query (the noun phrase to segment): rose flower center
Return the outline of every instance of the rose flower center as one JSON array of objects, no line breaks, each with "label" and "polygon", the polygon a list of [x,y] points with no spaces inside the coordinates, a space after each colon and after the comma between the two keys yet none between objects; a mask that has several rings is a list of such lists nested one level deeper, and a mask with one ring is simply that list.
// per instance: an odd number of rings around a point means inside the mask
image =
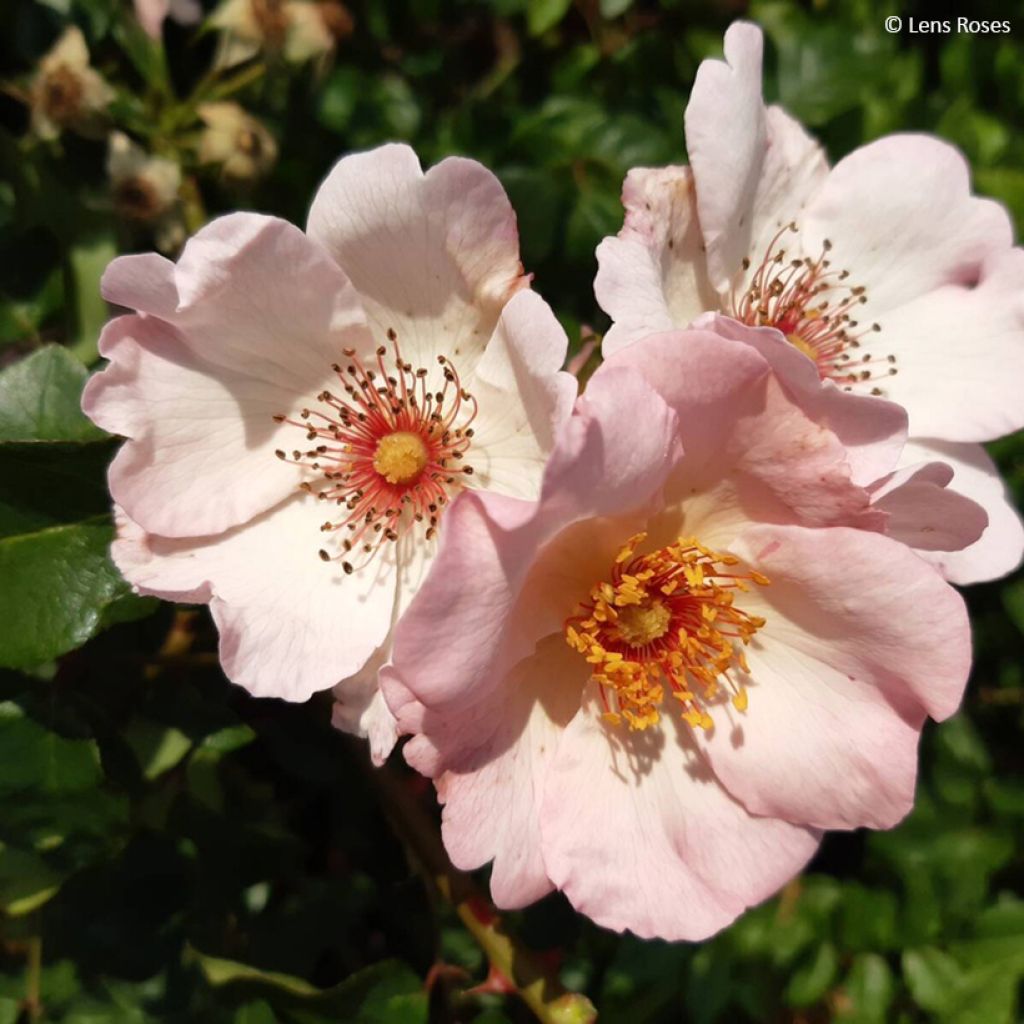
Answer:
[{"label": "rose flower center", "polygon": [[596,583],[576,614],[565,621],[565,634],[568,645],[583,655],[592,667],[592,678],[599,686],[606,721],[617,726],[624,720],[632,731],[657,725],[666,692],[682,704],[682,718],[692,726],[708,730],[714,725],[707,707],[728,697],[736,710],[745,711],[748,697],[740,676],[750,672],[743,649],[766,622],[734,606],[735,593],[749,591],[749,584],[767,585],[769,581],[757,571],[735,572],[738,558],[705,548],[692,538],[680,538],[675,544],[638,557],[635,552],[647,535],[641,533],[631,538],[617,554],[607,582]]},{"label": "rose flower center", "polygon": [[390,484],[406,485],[411,483],[417,479],[427,464],[429,457],[427,446],[419,434],[404,431],[385,435],[378,441],[373,461],[374,469]]},{"label": "rose flower center", "polygon": [[656,599],[644,599],[641,604],[623,607],[619,612],[616,627],[619,637],[630,647],[643,647],[663,637],[669,628],[672,616],[671,610],[661,601]]},{"label": "rose flower center", "polygon": [[444,384],[435,391],[426,368],[415,368],[403,359],[394,330],[388,332],[393,357],[388,361],[386,346],[376,349],[375,362],[367,367],[353,349],[345,349],[346,362],[332,367],[339,381],[338,393],[326,389],[316,396],[320,408],[303,408],[296,419],[277,414],[273,420],[300,428],[311,448],[275,451],[279,459],[308,467],[320,476],[320,484],[302,483],[301,488],[340,511],[340,518],[322,523],[321,532],[340,534],[334,549],[320,548],[318,556],[326,562],[340,557],[346,574],[364,567],[383,544],[394,541],[424,523],[426,540],[434,537],[442,508],[474,468],[463,463],[474,433],[471,424],[477,413],[477,401],[463,388],[457,371],[445,356],[437,356]]},{"label": "rose flower center", "polygon": [[[782,243],[785,233],[798,233],[796,223],[790,223],[776,234],[753,274],[746,292],[740,297],[733,296],[731,316],[751,326],[769,326],[778,329],[792,345],[815,362],[820,376],[850,391],[856,386],[864,386],[874,395],[883,395],[880,379],[897,374],[895,355],[877,354],[867,348],[870,338],[881,331],[880,324],[863,325],[853,317],[857,309],[868,301],[865,287],[848,285],[849,271],[834,269],[828,255],[833,245],[826,239],[818,257],[788,258]],[[751,261],[744,258],[743,270],[750,270]]]}]

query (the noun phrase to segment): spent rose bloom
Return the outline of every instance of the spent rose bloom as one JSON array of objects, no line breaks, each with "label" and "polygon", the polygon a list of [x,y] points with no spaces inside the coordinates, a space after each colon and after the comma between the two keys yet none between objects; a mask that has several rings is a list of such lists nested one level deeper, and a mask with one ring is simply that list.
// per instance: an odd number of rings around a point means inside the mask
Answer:
[{"label": "spent rose bloom", "polygon": [[175,252],[184,240],[186,232],[179,202],[179,193],[182,178],[179,163],[166,157],[151,155],[120,131],[112,131],[108,137],[107,169],[114,208],[118,215],[130,223],[152,228],[158,249],[165,252]]},{"label": "spent rose bloom", "polygon": [[199,138],[198,156],[201,163],[219,165],[224,177],[235,182],[248,182],[265,174],[273,165],[277,157],[277,145],[274,138],[263,124],[236,103],[229,101],[201,103],[196,110],[205,127]]},{"label": "spent rose bloom", "polygon": [[709,60],[700,66],[686,113],[686,139],[691,165],[630,171],[624,186],[625,224],[619,235],[601,243],[595,291],[614,323],[604,342],[608,353],[652,332],[690,325],[703,311],[719,311],[747,324],[773,327],[818,367],[821,377],[852,393],[881,395],[903,405],[909,413],[911,440],[904,459],[947,462],[955,471],[954,486],[987,507],[991,526],[976,546],[934,559],[953,582],[969,583],[1005,574],[1019,562],[1024,546],[1024,531],[987,453],[977,444],[1021,428],[1024,417],[1024,250],[1014,248],[1009,216],[996,202],[971,196],[968,165],[954,147],[925,135],[894,135],[865,145],[829,169],[823,149],[782,109],[764,106],[761,93],[762,34],[754,24],[736,23],[725,34],[725,61]]},{"label": "spent rose bloom", "polygon": [[105,111],[115,96],[114,89],[91,67],[88,49],[83,34],[76,26],[68,27],[48,53],[42,58],[29,90],[32,131],[42,139],[55,139],[65,127],[87,135],[98,135],[102,132]]},{"label": "spent rose bloom", "polygon": [[251,214],[233,214],[210,223],[187,243],[177,265],[152,253],[114,260],[102,280],[107,300],[137,311],[108,323],[99,346],[110,365],[88,383],[82,407],[99,426],[128,438],[108,472],[119,524],[113,559],[139,591],[173,600],[208,602],[221,636],[220,657],[227,676],[257,695],[299,700],[340,683],[338,723],[371,735],[375,756],[384,756],[393,741],[393,724],[377,694],[376,669],[387,661],[392,629],[430,565],[449,501],[465,487],[523,498],[535,498],[555,430],[571,411],[576,381],[561,369],[568,341],[549,307],[529,289],[519,259],[516,219],[499,181],[477,162],[451,157],[425,173],[411,148],[393,144],[339,161],[312,202],[307,233],[279,219]]},{"label": "spent rose bloom", "polygon": [[906,545],[931,525],[952,549],[974,541],[985,522],[980,508],[941,487],[946,475],[931,468],[877,482],[898,455],[906,418],[892,404],[845,397],[811,376],[791,382],[772,367],[787,357],[755,335],[740,341],[697,329],[651,337],[625,349],[597,370],[555,446],[537,504],[475,493],[455,503],[434,569],[398,628],[392,665],[384,672],[384,695],[410,740],[404,751],[411,764],[434,779],[443,803],[443,838],[455,865],[469,870],[492,860],[491,889],[499,906],[519,907],[557,888],[598,924],[647,937],[703,939],[794,876],[815,851],[822,829],[893,826],[913,803],[919,733],[926,717],[945,718],[959,705],[970,661],[969,628],[961,596]]},{"label": "spent rose bloom", "polygon": [[287,62],[300,63],[330,54],[340,41],[351,35],[355,24],[352,15],[344,5],[336,0],[225,0],[211,16],[210,23],[225,33],[216,61],[219,67],[230,66],[252,58],[262,51],[281,55]]}]

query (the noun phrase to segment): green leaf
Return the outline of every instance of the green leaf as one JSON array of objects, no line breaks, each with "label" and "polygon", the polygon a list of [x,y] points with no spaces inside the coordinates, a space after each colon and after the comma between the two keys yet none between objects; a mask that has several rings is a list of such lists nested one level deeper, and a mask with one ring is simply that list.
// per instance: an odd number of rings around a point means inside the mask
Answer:
[{"label": "green leaf", "polygon": [[98,340],[103,326],[109,317],[109,309],[100,291],[100,281],[102,274],[117,252],[112,234],[103,232],[94,234],[75,243],[69,253],[69,270],[73,283],[75,318],[75,330],[73,348],[76,356],[86,365],[93,363],[98,355]]},{"label": "green leaf", "polygon": [[842,991],[843,999],[837,1007],[836,1019],[851,1024],[884,1024],[888,1010],[895,995],[895,985],[892,972],[886,960],[873,952],[857,955],[843,985]]},{"label": "green leaf", "polygon": [[574,259],[594,263],[594,251],[599,242],[606,236],[615,234],[621,226],[623,215],[621,204],[616,195],[592,188],[583,190],[578,195],[577,202],[569,218],[565,243],[567,253]]},{"label": "green leaf", "polygon": [[1015,218],[1019,235],[1024,229],[1024,170],[1014,167],[998,166],[1000,167],[978,168],[975,173],[975,182],[979,192],[989,195],[1004,202]]},{"label": "green leaf", "polygon": [[53,268],[28,296],[16,298],[0,289],[0,344],[23,341],[27,339],[37,340],[42,327],[62,306],[64,299],[64,276],[59,266]]},{"label": "green leaf", "polygon": [[102,440],[108,436],[89,421],[80,410],[81,392],[88,375],[87,370],[60,345],[48,345],[0,372],[0,442],[70,442],[81,443]]},{"label": "green leaf", "polygon": [[331,74],[320,94],[317,112],[317,118],[324,127],[335,132],[342,132],[346,130],[357,107],[360,88],[364,83],[357,69],[347,66],[335,69]]},{"label": "green leaf", "polygon": [[903,973],[914,1001],[923,1009],[938,1012],[947,1005],[962,975],[962,969],[953,957],[936,948],[926,947],[921,949],[905,951],[902,958]]},{"label": "green leaf", "polygon": [[189,950],[189,959],[198,964],[209,985],[216,987],[237,983],[252,983],[299,997],[315,996],[321,993],[319,989],[303,979],[277,972],[264,970],[232,960],[205,955],[195,950]]},{"label": "green leaf", "polygon": [[77,793],[95,787],[101,778],[98,750],[94,741],[65,739],[28,717],[19,706],[11,702],[0,703],[0,762],[4,767],[0,777],[0,793],[15,794],[31,788],[53,794]]},{"label": "green leaf", "polygon": [[186,958],[197,964],[208,982],[217,989],[231,986],[250,998],[258,992],[273,1005],[288,1008],[289,1016],[299,1021],[320,1019],[311,1015],[319,1010],[333,1020],[353,1021],[357,1024],[427,1024],[427,1000],[418,976],[399,961],[384,961],[355,973],[340,984],[329,989],[319,989],[303,979],[278,972],[266,971],[234,961],[207,956],[189,948]]},{"label": "green leaf", "polygon": [[148,780],[153,780],[176,766],[186,755],[193,746],[192,740],[178,729],[163,726],[153,722],[139,719],[132,722],[123,730],[122,734],[136,756],[144,777]]},{"label": "green leaf", "polygon": [[1014,1012],[1020,979],[1020,971],[1007,970],[1003,963],[980,965],[963,976],[940,1011],[939,1018],[944,1024],[1010,1024],[1014,1019]]},{"label": "green leaf", "polygon": [[233,1019],[233,1024],[279,1024],[270,1004],[263,1000],[255,1000],[238,1008]]},{"label": "green leaf", "polygon": [[109,522],[95,520],[46,528],[30,533],[10,535],[0,539],[0,578],[5,582],[0,594],[0,621],[5,624],[0,636],[0,667],[27,668],[57,657],[81,645],[102,627],[104,608],[127,595],[128,589],[107,554],[114,534]]},{"label": "green leaf", "polygon": [[623,14],[633,6],[634,0],[599,0],[599,8],[602,15],[605,19],[613,19]]},{"label": "green leaf", "polygon": [[12,917],[23,916],[37,909],[53,897],[59,890],[63,877],[46,863],[44,859],[32,852],[7,846],[0,842],[0,906],[6,914]]},{"label": "green leaf", "polygon": [[542,35],[561,22],[568,12],[571,6],[571,0],[528,0],[527,7],[527,23],[530,34],[535,36]]},{"label": "green leaf", "polygon": [[799,1007],[809,1006],[819,1001],[834,983],[838,970],[838,955],[832,942],[823,942],[809,959],[793,972],[785,992],[785,999],[789,1005]]}]

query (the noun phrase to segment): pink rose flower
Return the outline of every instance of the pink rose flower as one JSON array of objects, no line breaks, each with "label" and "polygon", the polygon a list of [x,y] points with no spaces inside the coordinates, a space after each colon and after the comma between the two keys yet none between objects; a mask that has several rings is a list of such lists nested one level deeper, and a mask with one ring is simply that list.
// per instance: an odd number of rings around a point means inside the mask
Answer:
[{"label": "pink rose flower", "polygon": [[846,396],[810,375],[792,384],[772,367],[796,351],[763,344],[763,333],[733,325],[744,341],[696,330],[654,336],[628,347],[596,372],[555,445],[537,504],[475,492],[456,501],[430,577],[398,628],[392,665],[384,672],[384,693],[402,728],[414,735],[404,750],[411,765],[434,779],[443,804],[443,837],[455,866],[469,870],[492,860],[491,891],[500,907],[518,907],[560,888],[577,909],[607,927],[665,939],[703,939],[779,888],[812,857],[824,828],[891,827],[912,807],[919,734],[925,719],[951,716],[961,699],[970,661],[969,627],[961,596],[903,542],[941,528],[950,550],[975,541],[986,520],[980,508],[941,487],[948,473],[934,467],[892,476],[906,422],[893,404]]},{"label": "pink rose flower", "polygon": [[465,488],[534,499],[557,426],[570,415],[576,380],[560,370],[568,342],[554,315],[521,273],[515,216],[498,179],[476,162],[451,157],[424,174],[412,149],[393,144],[339,161],[312,204],[307,233],[277,218],[238,213],[215,220],[188,242],[177,265],[155,254],[120,257],[107,269],[102,286],[108,301],[137,311],[107,324],[99,348],[111,364],[88,383],[82,406],[97,425],[128,438],[110,467],[109,486],[119,511],[114,560],[139,591],[173,600],[209,603],[221,636],[220,656],[226,675],[256,695],[299,700],[340,683],[338,723],[372,737],[375,757],[387,755],[395,730],[377,691],[376,668],[387,662],[392,628],[421,583],[446,520],[448,502]]},{"label": "pink rose flower", "polygon": [[1024,531],[990,459],[978,443],[1021,428],[1024,415],[1024,251],[1014,247],[1009,216],[996,202],[971,196],[968,164],[954,147],[925,135],[894,135],[865,145],[829,169],[822,149],[783,109],[764,106],[761,93],[762,34],[754,24],[736,23],[725,34],[725,61],[709,60],[700,66],[686,113],[686,138],[691,166],[631,170],[624,185],[625,225],[617,237],[602,241],[595,289],[599,301],[615,322],[604,342],[608,354],[650,333],[688,325],[704,311],[718,311],[747,324],[775,328],[835,386],[853,393],[885,396],[908,409],[912,444],[905,449],[905,464],[940,459],[954,469],[954,486],[986,507],[991,525],[977,544],[963,551],[932,556],[950,580],[966,584],[1011,572],[1024,553]]}]

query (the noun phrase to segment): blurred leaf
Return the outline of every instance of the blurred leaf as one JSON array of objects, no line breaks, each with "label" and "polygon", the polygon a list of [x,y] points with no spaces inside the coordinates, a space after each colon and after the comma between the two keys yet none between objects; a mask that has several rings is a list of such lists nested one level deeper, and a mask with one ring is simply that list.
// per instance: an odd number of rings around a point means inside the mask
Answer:
[{"label": "blurred leaf", "polygon": [[298,1021],[320,1019],[313,1015],[318,1011],[330,1014],[333,1020],[350,1020],[359,1024],[427,1024],[427,1002],[419,978],[405,966],[395,961],[385,961],[359,971],[334,988],[321,990],[302,979],[275,972],[265,971],[233,961],[211,957],[190,949],[189,958],[198,964],[208,982],[215,987],[232,985],[247,993],[257,988],[265,991],[265,998],[275,1005],[279,1004]]},{"label": "blurred leaf", "polygon": [[999,166],[975,169],[974,177],[977,188],[981,193],[994,197],[1006,204],[1017,223],[1018,235],[1024,228],[1024,170],[1014,167]]},{"label": "blurred leaf", "polygon": [[84,367],[59,345],[48,345],[0,372],[0,442],[86,442],[106,439],[107,435],[88,420],[81,411],[80,405],[82,389],[88,374]]},{"label": "blurred leaf", "polygon": [[527,0],[527,22],[529,30],[532,35],[541,35],[560,23],[571,7],[571,0]]},{"label": "blurred leaf", "polygon": [[938,949],[928,947],[916,950],[909,950],[904,953],[902,961],[904,975],[915,1002],[923,1009],[938,1012],[948,1005],[952,994],[962,975],[962,969],[952,957]]},{"label": "blurred leaf", "polygon": [[895,994],[895,986],[892,971],[884,958],[874,953],[863,953],[856,957],[842,987],[842,1000],[837,1003],[836,1020],[852,1024],[883,1024]]},{"label": "blurred leaf", "polygon": [[596,265],[595,248],[604,237],[615,234],[622,224],[623,212],[618,197],[614,194],[591,188],[582,190],[578,193],[576,203],[569,217],[565,242],[567,253],[587,266]]},{"label": "blurred leaf", "polygon": [[178,764],[186,755],[193,746],[190,738],[177,729],[167,727],[145,720],[135,720],[124,729],[122,734],[136,756],[144,777],[148,780],[155,779]]},{"label": "blurred leaf", "polygon": [[516,211],[521,235],[524,264],[529,267],[546,258],[554,250],[560,231],[564,200],[554,176],[539,169],[518,166],[507,168],[500,172],[499,176]]},{"label": "blurred leaf", "polygon": [[978,966],[962,976],[939,1012],[940,1020],[945,1024],[1010,1024],[1014,1019],[1014,1012],[1020,980],[1020,972],[1008,971],[1001,963]]},{"label": "blurred leaf", "polygon": [[86,365],[93,363],[98,355],[98,342],[101,330],[109,315],[109,309],[100,292],[100,280],[103,273],[117,252],[112,233],[97,233],[76,242],[71,248],[69,255],[69,269],[73,284],[76,329],[72,349],[77,357]]},{"label": "blurred leaf", "polygon": [[0,344],[38,340],[38,336],[45,323],[59,311],[64,300],[64,276],[59,267],[55,267],[45,277],[42,282],[29,297],[12,298],[0,290]]},{"label": "blurred leaf", "polygon": [[635,0],[599,0],[599,8],[603,17],[610,20],[620,16],[633,6]]},{"label": "blurred leaf", "polygon": [[270,1004],[263,1000],[256,1000],[240,1007],[236,1010],[233,1020],[233,1024],[278,1024],[277,1019]]},{"label": "blurred leaf", "polygon": [[317,112],[318,119],[323,126],[334,132],[342,132],[346,130],[356,109],[360,87],[363,83],[357,69],[350,67],[340,67],[333,71],[320,94]]},{"label": "blurred leaf", "polygon": [[131,12],[123,11],[122,15],[114,25],[113,36],[146,84],[161,93],[169,93],[169,79],[165,52],[162,41],[151,39]]},{"label": "blurred leaf", "polygon": [[791,976],[785,992],[785,999],[789,1005],[798,1007],[809,1006],[821,1000],[832,985],[837,975],[839,966],[837,952],[832,943],[826,941],[821,943],[804,964],[796,968]]},{"label": "blurred leaf", "polygon": [[189,958],[198,964],[208,982],[215,987],[239,982],[253,983],[295,996],[304,997],[318,996],[321,991],[305,980],[276,972],[263,970],[235,961],[209,956],[192,949],[189,953]]},{"label": "blurred leaf", "polygon": [[94,787],[101,778],[98,749],[92,740],[67,740],[29,718],[15,703],[7,702],[0,705],[0,762],[5,766],[0,776],[0,791],[9,795],[31,788],[51,793],[74,793]]},{"label": "blurred leaf", "polygon": [[897,900],[890,891],[878,889],[869,889],[860,885],[851,884],[845,887],[841,906],[839,934],[844,947],[853,951],[883,951],[893,947],[896,940]]},{"label": "blurred leaf", "polygon": [[877,26],[854,28],[836,19],[818,19],[787,2],[757,3],[752,12],[777,48],[779,100],[794,115],[811,125],[819,125],[859,106],[872,86],[879,87],[901,60],[894,52],[893,40],[882,31],[880,17]]},{"label": "blurred leaf", "polygon": [[9,917],[19,917],[33,912],[50,900],[58,891],[63,878],[40,857],[33,853],[6,846],[0,842],[0,906]]}]

